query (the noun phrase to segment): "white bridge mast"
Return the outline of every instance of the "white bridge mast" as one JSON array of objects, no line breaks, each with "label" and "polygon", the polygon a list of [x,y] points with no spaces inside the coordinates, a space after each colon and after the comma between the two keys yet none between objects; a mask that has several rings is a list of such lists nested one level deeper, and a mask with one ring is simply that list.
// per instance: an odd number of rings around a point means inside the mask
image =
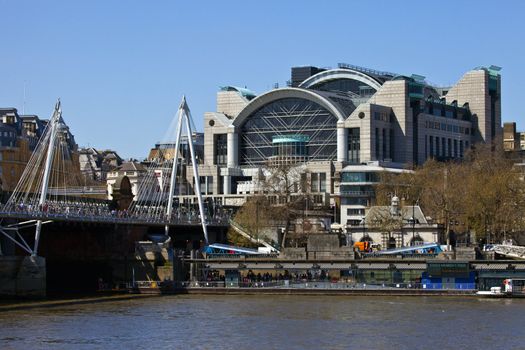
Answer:
[{"label": "white bridge mast", "polygon": [[[50,131],[50,135],[45,166],[43,178],[39,203],[40,206],[43,207],[45,203],[47,195],[49,184],[50,177],[52,169],[52,164],[54,156],[55,147],[54,146],[56,135],[58,121],[60,120],[62,113],[60,100],[58,100],[55,106],[54,112],[52,117],[49,122]],[[35,239],[34,248],[31,255],[36,257],[38,250],[39,242],[41,231],[42,224],[42,220],[38,220],[36,224]]]},{"label": "white bridge mast", "polygon": [[[194,178],[194,190],[196,193],[198,200],[199,210],[203,232],[206,244],[208,244],[208,236],[205,216],[204,212],[202,196],[200,188],[200,181],[197,162],[193,144],[193,131],[191,125],[191,114],[185,98],[185,96],[183,96],[177,115],[178,115],[178,122],[176,132],[175,150],[171,175],[170,186],[167,209],[166,212],[167,220],[171,221],[173,206],[173,199],[175,192],[176,179],[177,171],[179,148],[181,141],[182,125],[185,120],[186,122],[186,128],[188,136],[188,143],[190,151]],[[168,235],[169,231],[169,225],[165,224],[165,234]]]}]

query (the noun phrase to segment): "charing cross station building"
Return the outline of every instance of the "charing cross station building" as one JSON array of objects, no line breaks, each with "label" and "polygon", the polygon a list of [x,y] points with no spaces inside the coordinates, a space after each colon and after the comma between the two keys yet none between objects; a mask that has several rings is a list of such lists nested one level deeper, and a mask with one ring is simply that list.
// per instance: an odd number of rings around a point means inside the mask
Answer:
[{"label": "charing cross station building", "polygon": [[296,164],[308,177],[309,192],[318,204],[331,207],[342,226],[359,224],[365,214],[364,209],[372,205],[373,193],[372,185],[378,182],[379,173],[383,171],[399,172],[408,167],[422,164],[429,158],[440,160],[461,159],[472,145],[478,142],[492,142],[501,136],[501,91],[500,68],[495,66],[476,68],[465,73],[454,86],[436,87],[426,82],[425,77],[418,75],[405,76],[341,63],[336,69],[323,69],[311,66],[292,68],[289,87],[273,89],[258,96],[246,88],[224,87],[217,93],[217,111],[204,114],[204,160],[199,166],[201,190],[206,196],[220,200],[227,205],[239,205],[249,196],[260,191],[260,180],[268,163]]}]

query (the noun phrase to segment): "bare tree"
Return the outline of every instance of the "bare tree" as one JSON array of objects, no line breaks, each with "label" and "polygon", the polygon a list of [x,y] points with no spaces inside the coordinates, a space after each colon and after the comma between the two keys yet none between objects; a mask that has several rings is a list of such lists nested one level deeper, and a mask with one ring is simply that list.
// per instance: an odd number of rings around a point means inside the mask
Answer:
[{"label": "bare tree", "polygon": [[381,206],[376,208],[370,212],[370,216],[367,220],[367,225],[372,228],[374,228],[388,236],[388,243],[392,239],[395,233],[402,233],[404,213],[402,208],[400,212],[392,212],[392,207],[386,206]]},{"label": "bare tree", "polygon": [[[281,162],[277,163],[268,163],[262,170],[263,175],[260,181],[260,187],[265,195],[273,205],[272,208],[273,219],[284,223],[284,229],[281,246],[285,247],[292,221],[296,218],[298,210],[305,210],[311,201],[310,184],[308,173],[303,166],[292,163]],[[296,244],[300,237],[297,237],[298,233],[296,231],[293,238]]]}]

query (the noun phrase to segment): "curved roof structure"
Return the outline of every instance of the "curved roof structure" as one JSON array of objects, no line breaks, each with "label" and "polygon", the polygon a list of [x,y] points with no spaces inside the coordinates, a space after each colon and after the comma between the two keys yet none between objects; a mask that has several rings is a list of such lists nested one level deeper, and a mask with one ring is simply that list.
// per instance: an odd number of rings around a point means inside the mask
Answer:
[{"label": "curved roof structure", "polygon": [[328,98],[326,93],[319,92],[314,90],[310,90],[298,88],[282,88],[278,89],[272,90],[251,100],[249,104],[240,112],[233,122],[233,125],[237,127],[242,125],[245,120],[252,114],[267,104],[277,100],[288,98],[298,98],[308,100],[317,103],[331,113],[341,121],[345,120],[348,115],[344,107],[333,101]]},{"label": "curved roof structure", "polygon": [[311,88],[317,85],[331,81],[335,80],[344,79],[355,80],[365,84],[373,88],[377,91],[381,86],[381,82],[372,76],[363,72],[354,69],[346,68],[341,68],[337,69],[332,69],[320,72],[310,77],[302,82],[298,87],[305,88]]},{"label": "curved roof structure", "polygon": [[256,94],[252,91],[246,88],[244,88],[233,86],[225,86],[219,88],[223,91],[235,91],[239,93],[242,96],[250,100],[256,97]]}]

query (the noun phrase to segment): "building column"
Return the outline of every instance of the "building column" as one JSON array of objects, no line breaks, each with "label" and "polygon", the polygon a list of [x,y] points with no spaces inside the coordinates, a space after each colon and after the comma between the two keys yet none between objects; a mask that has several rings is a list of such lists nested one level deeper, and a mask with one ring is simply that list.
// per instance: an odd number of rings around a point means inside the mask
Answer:
[{"label": "building column", "polygon": [[231,193],[231,176],[227,175],[223,176],[223,194],[226,195],[232,194]]},{"label": "building column", "polygon": [[348,131],[349,130],[344,127],[344,122],[342,121],[338,121],[337,124],[337,161],[339,162],[343,162],[347,161],[348,153]]},{"label": "building column", "polygon": [[230,168],[234,167],[238,165],[238,135],[235,131],[235,127],[232,126],[228,128],[227,137],[227,167]]}]

